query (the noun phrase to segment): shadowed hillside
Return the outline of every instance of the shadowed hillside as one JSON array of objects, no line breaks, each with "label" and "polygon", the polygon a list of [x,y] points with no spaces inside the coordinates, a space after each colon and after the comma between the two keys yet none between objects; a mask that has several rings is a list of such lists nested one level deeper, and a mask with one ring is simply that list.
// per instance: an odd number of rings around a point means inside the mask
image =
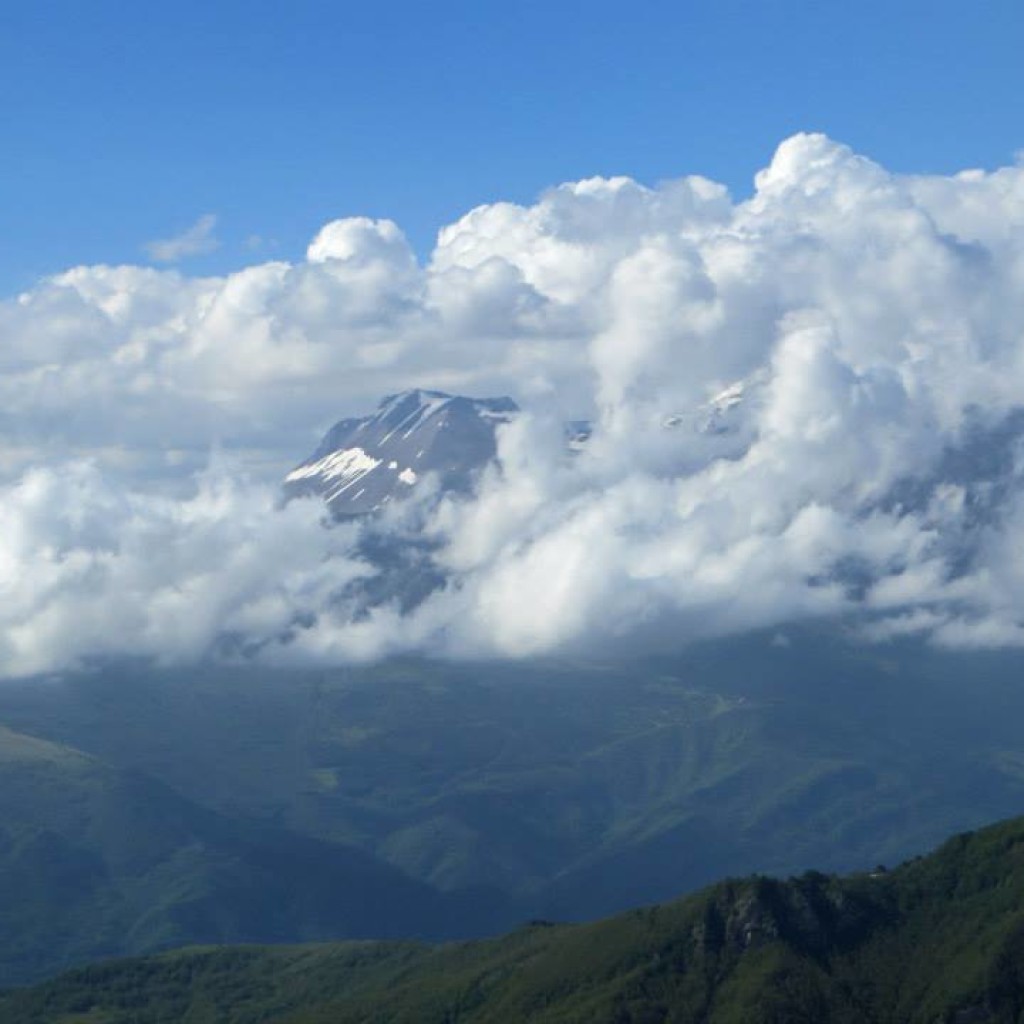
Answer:
[{"label": "shadowed hillside", "polygon": [[775,1024],[1015,1024],[1024,1010],[1024,818],[956,837],[932,855],[895,869],[841,878],[812,872],[785,882],[759,877],[724,882],[689,898],[584,926],[533,924],[501,939],[430,948],[410,943],[187,950],[149,959],[111,963],[74,972],[34,990],[9,994],[0,1003],[0,1015],[12,1024],[70,1023],[141,1024],[187,1020],[193,1024],[339,1024],[361,1022],[424,1024],[491,1022]]},{"label": "shadowed hillside", "polygon": [[147,952],[192,942],[285,941],[320,938],[466,935],[470,908],[475,922],[487,916],[487,896],[444,895],[359,851],[270,827],[228,818],[192,803],[161,784],[68,747],[0,728],[0,975],[7,983],[34,978],[99,957]]},{"label": "shadowed hillside", "polygon": [[1020,656],[939,655],[917,648],[859,648],[833,635],[791,632],[785,645],[769,634],[699,646],[670,657],[583,663],[455,664],[436,661],[396,661],[344,670],[298,671],[216,666],[174,672],[122,665],[55,683],[8,684],[0,689],[0,720],[16,730],[82,750],[125,772],[145,775],[224,818],[254,821],[348,849],[354,847],[433,888],[449,891],[483,886],[501,891],[529,917],[589,919],[693,890],[727,874],[845,871],[907,857],[953,833],[1014,815],[1024,808],[1024,702]]}]

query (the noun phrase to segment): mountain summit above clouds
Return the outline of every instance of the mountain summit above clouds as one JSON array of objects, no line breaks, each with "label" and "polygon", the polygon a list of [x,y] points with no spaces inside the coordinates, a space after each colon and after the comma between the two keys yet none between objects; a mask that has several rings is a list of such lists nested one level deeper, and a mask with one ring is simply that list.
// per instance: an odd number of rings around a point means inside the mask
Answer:
[{"label": "mountain summit above clouds", "polygon": [[[284,477],[285,497],[320,494],[337,518],[364,516],[410,494],[424,475],[435,474],[443,491],[469,492],[474,475],[497,456],[496,429],[519,415],[519,406],[509,397],[475,399],[433,390],[411,389],[384,398],[372,415],[342,419],[328,431],[314,453]],[[671,429],[687,424],[700,433],[717,436],[734,432],[737,408],[745,399],[745,382],[738,382],[695,411],[665,419],[664,428]],[[564,441],[567,453],[579,452],[589,440],[593,426],[588,420],[573,420],[564,424]]]},{"label": "mountain summit above clouds", "polygon": [[417,388],[384,398],[372,415],[341,420],[329,430],[314,453],[285,477],[285,491],[288,498],[308,494],[321,494],[335,516],[342,518],[367,514],[407,495],[425,474],[436,474],[444,490],[468,490],[473,475],[496,456],[496,428],[509,421],[520,411],[514,401],[507,397],[475,399]]}]

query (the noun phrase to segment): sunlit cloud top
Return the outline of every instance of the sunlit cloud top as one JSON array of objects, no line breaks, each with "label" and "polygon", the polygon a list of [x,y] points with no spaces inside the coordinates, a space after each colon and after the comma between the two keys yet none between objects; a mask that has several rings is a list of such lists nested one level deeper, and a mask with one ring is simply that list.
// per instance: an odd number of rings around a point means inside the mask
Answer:
[{"label": "sunlit cloud top", "polygon": [[[0,305],[0,416],[7,483],[0,504],[0,658],[9,674],[53,670],[121,652],[168,659],[205,657],[232,637],[264,658],[341,660],[411,648],[450,654],[523,656],[667,631],[682,639],[820,616],[845,616],[875,639],[911,632],[954,644],[1018,644],[1024,636],[1020,422],[1024,376],[1024,168],[936,177],[897,175],[819,134],[786,139],[745,202],[701,176],[648,187],[627,178],[593,178],[552,188],[530,207],[504,202],[476,208],[442,230],[430,259],[418,260],[396,223],[356,217],[325,224],[301,261],[260,263],[224,277],[193,278],[175,270],[97,266],[73,268]],[[501,467],[488,472],[474,501],[450,500],[430,509],[424,527],[451,582],[407,618],[387,606],[353,624],[330,597],[361,571],[350,545],[359,529],[323,530],[312,502],[277,507],[276,483],[335,418],[371,408],[381,395],[415,385],[477,395],[513,394],[526,413],[500,436]],[[591,417],[595,432],[581,456],[566,462],[558,440],[562,420]],[[212,445],[220,451],[217,467],[184,493],[165,485],[205,462]],[[255,482],[235,479],[241,463]]]}]

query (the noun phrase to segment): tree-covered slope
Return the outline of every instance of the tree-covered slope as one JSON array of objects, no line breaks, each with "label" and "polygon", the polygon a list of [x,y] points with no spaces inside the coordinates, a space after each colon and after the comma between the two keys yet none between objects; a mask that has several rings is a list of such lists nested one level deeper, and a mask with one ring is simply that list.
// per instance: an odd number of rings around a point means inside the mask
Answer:
[{"label": "tree-covered slope", "polygon": [[420,660],[300,673],[250,665],[170,671],[123,665],[53,683],[32,681],[0,687],[0,719],[18,730],[84,750],[125,771],[143,773],[224,817],[251,819],[364,853],[442,891],[482,885],[502,891],[528,915],[583,920],[693,890],[726,874],[798,872],[812,866],[835,871],[902,859],[954,832],[1017,814],[1024,805],[1024,699],[1020,654],[991,656],[845,643],[835,632],[791,631],[696,645],[676,655],[584,663],[455,664]]},{"label": "tree-covered slope", "polygon": [[187,950],[148,959],[110,963],[73,972],[33,990],[10,993],[0,1001],[0,1018],[13,1024],[151,1024],[186,1020],[193,1024],[284,1024],[533,1022],[537,1024],[674,1022],[685,1024],[1018,1024],[1024,1013],[1024,818],[957,837],[932,854],[892,870],[841,878],[812,872],[785,882],[759,877],[724,882],[676,903],[629,912],[591,925],[531,925],[501,939],[435,947],[407,943]]},{"label": "tree-covered slope", "polygon": [[6,984],[38,977],[94,958],[145,952],[193,942],[292,941],[320,938],[464,935],[489,912],[486,895],[442,895],[364,853],[267,826],[228,818],[188,801],[159,782],[109,764],[67,746],[28,736],[0,726],[0,981]]}]

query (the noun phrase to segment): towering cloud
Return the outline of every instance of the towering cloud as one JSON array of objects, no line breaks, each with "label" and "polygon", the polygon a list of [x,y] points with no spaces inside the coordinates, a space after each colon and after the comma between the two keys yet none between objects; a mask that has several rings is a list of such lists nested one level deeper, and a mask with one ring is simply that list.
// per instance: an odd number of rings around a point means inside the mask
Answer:
[{"label": "towering cloud", "polygon": [[[444,653],[525,655],[622,637],[701,636],[823,615],[843,615],[874,639],[915,632],[947,644],[1021,644],[1024,566],[1019,538],[1024,519],[1024,168],[936,177],[900,177],[820,135],[799,135],[784,142],[744,203],[701,177],[648,189],[628,179],[594,179],[553,188],[533,206],[482,206],[441,231],[429,263],[420,266],[396,224],[359,218],[326,224],[301,262],[257,265],[217,280],[131,267],[77,267],[0,306],[0,465],[8,468],[0,505],[0,657],[11,674],[62,668],[93,657],[123,653],[169,658],[244,651],[279,658],[367,658],[409,646]],[[391,606],[351,621],[343,597],[350,579],[369,570],[351,555],[360,527],[323,529],[314,504],[275,505],[275,483],[333,418],[370,409],[380,395],[413,386],[514,396],[527,412],[500,432],[501,463],[486,474],[475,500],[453,497],[420,510],[418,524],[451,582],[404,618]],[[589,416],[594,434],[577,457],[563,456],[561,420]],[[179,477],[203,461],[212,441],[223,449],[219,465],[183,490]],[[240,484],[225,465],[243,465],[264,483]]]}]

